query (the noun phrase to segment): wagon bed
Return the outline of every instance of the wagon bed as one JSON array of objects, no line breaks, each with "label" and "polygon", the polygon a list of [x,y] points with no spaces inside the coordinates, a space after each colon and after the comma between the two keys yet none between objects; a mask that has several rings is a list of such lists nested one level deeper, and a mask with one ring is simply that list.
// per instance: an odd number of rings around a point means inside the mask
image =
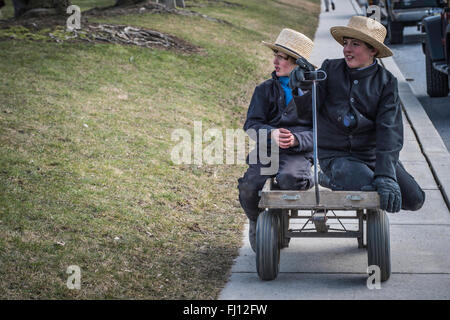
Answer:
[{"label": "wagon bed", "polygon": [[260,208],[296,209],[301,210],[318,209],[341,210],[374,209],[379,209],[380,200],[377,192],[347,191],[335,191],[319,186],[320,198],[320,204],[316,204],[316,197],[314,188],[305,191],[291,190],[281,190],[277,188],[273,178],[268,178],[261,192],[261,198],[259,204]]}]

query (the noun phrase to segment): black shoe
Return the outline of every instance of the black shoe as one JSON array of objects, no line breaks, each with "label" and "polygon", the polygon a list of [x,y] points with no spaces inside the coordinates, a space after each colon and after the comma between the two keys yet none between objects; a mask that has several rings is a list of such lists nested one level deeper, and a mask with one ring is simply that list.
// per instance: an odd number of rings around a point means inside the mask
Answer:
[{"label": "black shoe", "polygon": [[335,6],[334,2],[331,3],[332,9],[333,10],[335,10]]},{"label": "black shoe", "polygon": [[249,220],[249,241],[252,249],[256,254],[256,231],[257,221],[255,221]]},{"label": "black shoe", "polygon": [[328,9],[324,10],[327,12],[330,10]]}]

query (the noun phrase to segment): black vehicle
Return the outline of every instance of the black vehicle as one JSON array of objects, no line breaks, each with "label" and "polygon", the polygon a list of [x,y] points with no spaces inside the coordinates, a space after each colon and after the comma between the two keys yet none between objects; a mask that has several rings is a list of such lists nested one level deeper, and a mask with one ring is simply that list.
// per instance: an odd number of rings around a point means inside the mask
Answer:
[{"label": "black vehicle", "polygon": [[438,9],[440,0],[368,0],[368,5],[378,5],[381,9],[381,15],[382,23],[386,25],[387,31],[387,37],[391,44],[403,43],[403,30],[405,26],[414,26],[425,17],[428,16]]},{"label": "black vehicle", "polygon": [[450,18],[450,9],[449,1],[441,1],[440,4],[442,8],[440,14],[424,18],[422,22],[422,31],[426,33],[422,44],[422,48],[426,58],[426,70],[427,92],[430,97],[446,97],[449,93],[449,82],[448,77],[450,61],[450,26],[449,22]]}]

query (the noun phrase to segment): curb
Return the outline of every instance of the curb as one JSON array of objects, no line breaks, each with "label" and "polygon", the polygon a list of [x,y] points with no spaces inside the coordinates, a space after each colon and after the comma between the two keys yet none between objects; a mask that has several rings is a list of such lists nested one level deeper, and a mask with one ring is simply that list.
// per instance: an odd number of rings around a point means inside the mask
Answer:
[{"label": "curb", "polygon": [[385,68],[391,72],[398,79],[398,87],[399,95],[404,112],[409,122],[418,142],[422,152],[428,164],[440,191],[449,210],[450,210],[449,191],[450,193],[450,155],[442,139],[429,118],[422,105],[414,94],[411,88],[392,57],[379,59]]}]

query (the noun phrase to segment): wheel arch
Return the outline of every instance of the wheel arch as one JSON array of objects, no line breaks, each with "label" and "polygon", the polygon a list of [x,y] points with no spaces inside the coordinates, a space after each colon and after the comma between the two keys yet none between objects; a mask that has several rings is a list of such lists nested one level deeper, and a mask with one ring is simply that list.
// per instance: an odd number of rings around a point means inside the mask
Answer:
[{"label": "wheel arch", "polygon": [[446,28],[445,35],[445,55],[447,64],[450,66],[450,24],[448,24]]},{"label": "wheel arch", "polygon": [[442,44],[442,36],[441,23],[440,16],[431,16],[423,19],[423,23],[425,30],[425,50],[429,50],[430,56],[432,62],[446,59],[445,56],[444,48]]}]

